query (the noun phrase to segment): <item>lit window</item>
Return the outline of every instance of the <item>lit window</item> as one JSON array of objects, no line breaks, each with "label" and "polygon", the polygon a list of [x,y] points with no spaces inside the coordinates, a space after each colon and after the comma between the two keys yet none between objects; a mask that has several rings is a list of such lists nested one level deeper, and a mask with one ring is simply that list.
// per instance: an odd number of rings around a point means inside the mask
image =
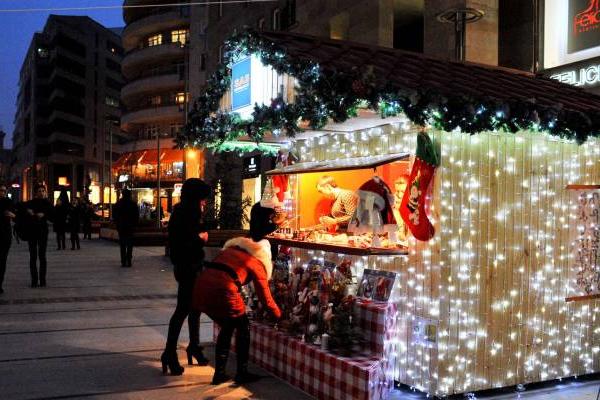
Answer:
[{"label": "lit window", "polygon": [[186,96],[184,92],[177,92],[175,96],[175,103],[178,104],[183,104],[186,100]]},{"label": "lit window", "polygon": [[162,34],[155,34],[157,35],[150,36],[147,40],[147,44],[149,47],[152,46],[161,45],[162,43]]},{"label": "lit window", "polygon": [[175,30],[171,32],[171,42],[174,43],[180,43],[183,47],[187,43],[189,35],[189,30],[183,29],[181,30]]},{"label": "lit window", "polygon": [[48,49],[46,48],[38,48],[37,51],[38,56],[41,58],[47,58],[49,55]]},{"label": "lit window", "polygon": [[105,99],[105,104],[109,106],[115,107],[119,107],[119,100],[115,98],[110,96],[106,96]]},{"label": "lit window", "polygon": [[150,99],[150,104],[156,106],[160,105],[162,101],[161,96],[157,95],[156,96],[152,96]]}]

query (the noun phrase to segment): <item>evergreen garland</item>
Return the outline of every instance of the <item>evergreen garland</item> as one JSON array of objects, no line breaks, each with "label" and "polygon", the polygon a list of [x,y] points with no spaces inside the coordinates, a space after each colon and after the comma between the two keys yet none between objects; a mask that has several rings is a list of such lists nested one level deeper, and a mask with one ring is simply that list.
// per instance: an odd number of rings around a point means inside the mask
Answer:
[{"label": "evergreen garland", "polygon": [[[438,129],[449,132],[457,129],[472,134],[488,131],[500,131],[516,133],[521,130],[544,131],[552,135],[583,143],[589,136],[598,137],[600,130],[600,112],[583,113],[578,111],[566,110],[558,104],[554,107],[544,107],[537,104],[535,99],[502,101],[494,98],[473,98],[459,93],[448,98],[426,88],[417,90],[378,85],[371,68],[336,71],[323,69],[311,60],[291,59],[282,48],[263,38],[256,32],[250,30],[234,35],[226,41],[223,62],[208,81],[205,92],[197,99],[189,116],[189,122],[177,140],[178,147],[204,147],[220,150],[227,149],[222,144],[245,135],[258,144],[267,132],[293,137],[300,129],[298,123],[302,120],[307,121],[312,130],[322,128],[330,119],[336,122],[342,122],[355,115],[359,105],[379,112],[382,118],[403,114],[417,125],[430,124]],[[228,67],[234,59],[246,54],[255,54],[266,65],[273,67],[278,73],[291,75],[297,79],[295,104],[287,104],[282,97],[274,99],[270,105],[255,105],[251,119],[244,120],[237,113],[219,112],[220,101],[230,87],[231,73]]]}]

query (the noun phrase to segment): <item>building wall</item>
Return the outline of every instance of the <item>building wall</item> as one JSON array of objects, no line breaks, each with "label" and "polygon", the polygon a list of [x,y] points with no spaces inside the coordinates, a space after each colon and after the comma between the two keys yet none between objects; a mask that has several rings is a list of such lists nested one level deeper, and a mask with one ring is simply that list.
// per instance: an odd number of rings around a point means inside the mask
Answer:
[{"label": "building wall", "polygon": [[[428,132],[440,144],[441,165],[436,172],[430,198],[430,217],[436,229],[435,237],[429,242],[409,241],[409,255],[393,257],[363,257],[296,249],[293,254],[301,265],[316,256],[339,263],[342,258],[351,258],[357,277],[365,267],[389,270],[398,273],[393,300],[399,304],[398,362],[394,378],[402,383],[436,395],[446,395],[548,380],[600,371],[599,331],[600,299],[566,302],[574,287],[570,236],[576,228],[572,211],[576,201],[566,189],[566,184],[598,184],[600,180],[600,148],[595,140],[580,146],[536,133],[522,132],[517,134],[489,133],[473,135],[432,131]],[[367,140],[355,140],[362,132],[331,134],[319,139],[299,140],[297,145],[302,161],[333,159],[366,154],[377,154],[409,151],[414,153],[417,129],[407,123],[366,131]],[[421,320],[437,326],[437,345],[428,346],[415,340],[412,334],[413,322]]]},{"label": "building wall", "polygon": [[472,8],[483,11],[484,15],[481,20],[467,25],[466,44],[466,61],[481,63],[491,65],[498,65],[498,0],[425,0],[424,33],[424,53],[428,55],[448,59],[455,59],[455,35],[454,24],[440,22],[437,18],[438,14],[452,8]]},{"label": "building wall", "polygon": [[[120,70],[122,52],[119,36],[87,17],[50,16],[42,32],[35,34],[22,67],[14,136],[17,175],[23,179],[23,171],[29,169],[36,172],[30,177],[29,190],[36,181],[47,183],[50,193],[58,189],[58,176],[66,176],[71,184],[70,191],[74,194],[83,195],[90,177],[100,186],[107,175],[103,170],[104,159],[111,156],[107,138],[107,119],[120,119],[118,101],[120,88],[123,82]],[[30,193],[23,193],[25,199],[29,197]]]}]

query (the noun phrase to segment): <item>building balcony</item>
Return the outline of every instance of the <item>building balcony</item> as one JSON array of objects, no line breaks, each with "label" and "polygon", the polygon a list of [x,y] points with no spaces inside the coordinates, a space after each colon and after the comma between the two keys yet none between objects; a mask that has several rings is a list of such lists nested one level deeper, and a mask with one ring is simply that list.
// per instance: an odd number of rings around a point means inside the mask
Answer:
[{"label": "building balcony", "polygon": [[151,64],[159,62],[164,63],[170,60],[184,59],[186,49],[179,43],[165,43],[165,44],[147,47],[129,52],[122,61],[122,67],[123,75],[128,79],[135,75],[136,71],[144,68]]},{"label": "building balcony", "polygon": [[[166,3],[162,0],[125,0],[123,5],[130,6],[142,5],[146,7],[134,8],[127,8],[123,9],[123,18],[126,24],[131,24],[147,16],[157,14],[164,13],[166,10],[181,9],[189,10],[189,7],[184,0],[173,1],[172,3],[181,3],[181,5],[175,5],[171,7],[158,6],[158,5]],[[155,3],[157,7],[151,7]]]},{"label": "building balcony", "polygon": [[164,105],[155,107],[149,106],[146,108],[135,110],[125,113],[121,118],[121,128],[127,131],[130,130],[132,124],[145,124],[165,122],[169,121],[176,122],[182,122],[184,117],[184,109],[183,105]]},{"label": "building balcony", "polygon": [[171,74],[144,78],[133,81],[124,86],[121,91],[121,99],[125,106],[129,107],[138,99],[142,96],[159,92],[170,92],[184,89],[184,81],[181,75],[177,73]]},{"label": "building balcony", "polygon": [[133,22],[126,26],[122,34],[124,50],[129,51],[134,48],[142,41],[144,37],[151,35],[155,32],[167,30],[173,28],[177,28],[189,25],[189,13],[181,9],[173,9],[161,8],[158,13],[146,16]]}]

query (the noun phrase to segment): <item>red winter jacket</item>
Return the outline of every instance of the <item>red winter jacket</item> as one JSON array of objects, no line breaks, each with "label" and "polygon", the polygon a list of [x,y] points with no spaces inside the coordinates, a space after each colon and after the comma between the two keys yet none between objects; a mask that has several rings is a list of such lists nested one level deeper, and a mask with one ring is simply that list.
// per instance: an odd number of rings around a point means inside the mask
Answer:
[{"label": "red winter jacket", "polygon": [[[255,242],[248,238],[241,237],[232,239],[226,243],[223,249],[214,259],[212,263],[224,264],[234,271],[243,286],[253,281],[257,296],[263,305],[277,318],[281,318],[281,311],[273,299],[268,284],[272,267],[270,252],[267,248],[268,243]],[[246,307],[238,287],[231,276],[227,272],[211,268],[204,268],[197,278],[194,290],[192,308],[205,313],[212,319],[216,321],[225,318],[233,318],[245,315]]]}]

